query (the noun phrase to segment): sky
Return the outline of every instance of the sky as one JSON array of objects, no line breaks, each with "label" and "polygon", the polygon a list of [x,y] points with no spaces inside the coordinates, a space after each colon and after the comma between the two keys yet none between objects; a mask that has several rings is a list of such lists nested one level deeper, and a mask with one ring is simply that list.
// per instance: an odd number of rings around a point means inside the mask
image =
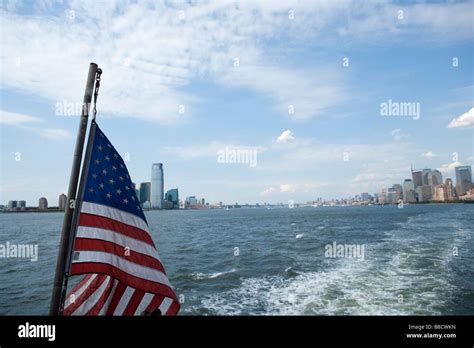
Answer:
[{"label": "sky", "polygon": [[51,205],[57,205],[58,195],[67,191],[80,110],[89,64],[95,61],[103,71],[98,103],[98,124],[124,158],[134,183],[150,181],[152,163],[164,163],[165,190],[178,187],[181,197],[193,195],[212,203],[303,202],[321,197],[326,199],[346,197],[364,192],[376,192],[410,177],[410,168],[438,168],[447,177],[454,178],[454,166],[474,164],[474,1],[398,2],[372,1],[154,1],[1,1],[0,11],[1,46],[0,125],[1,166],[0,171],[0,205],[12,200],[26,200],[28,206],[35,206],[41,196],[47,197]]}]

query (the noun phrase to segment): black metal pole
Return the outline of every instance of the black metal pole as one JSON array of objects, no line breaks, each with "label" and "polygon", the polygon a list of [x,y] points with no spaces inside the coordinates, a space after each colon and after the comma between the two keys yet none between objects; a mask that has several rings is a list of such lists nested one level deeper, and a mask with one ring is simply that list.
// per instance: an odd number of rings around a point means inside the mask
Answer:
[{"label": "black metal pole", "polygon": [[76,205],[76,200],[77,188],[83,153],[84,142],[85,138],[89,113],[91,103],[95,80],[98,68],[97,64],[91,62],[89,70],[83,102],[82,110],[76,142],[68,190],[68,199],[65,211],[58,254],[55,276],[52,293],[50,309],[50,315],[59,315],[62,307],[61,303],[65,277],[66,262],[68,255],[68,247],[70,243],[72,222],[74,212]]}]

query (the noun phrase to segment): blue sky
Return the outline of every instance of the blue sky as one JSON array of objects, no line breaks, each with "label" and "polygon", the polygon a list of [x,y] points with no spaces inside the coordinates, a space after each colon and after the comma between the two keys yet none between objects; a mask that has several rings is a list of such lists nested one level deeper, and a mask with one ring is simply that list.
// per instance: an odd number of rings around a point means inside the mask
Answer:
[{"label": "blue sky", "polygon": [[[195,195],[211,202],[239,203],[305,201],[319,197],[330,198],[345,197],[363,192],[376,192],[410,176],[410,166],[438,168],[445,178],[452,177],[455,165],[474,163],[474,36],[473,28],[474,2],[425,2],[289,1],[217,1],[213,2],[101,1],[4,1],[0,10],[1,28],[1,151],[0,204],[12,199],[26,199],[28,205],[36,205],[39,197],[45,196],[55,205],[60,192],[66,193],[78,121],[77,116],[57,114],[58,105],[80,105],[89,63],[95,61],[104,70],[98,105],[98,122],[119,152],[129,154],[128,167],[134,182],[149,181],[152,162],[164,162],[165,189],[178,187],[182,196]],[[383,117],[380,105],[389,100],[398,103],[416,103],[420,108],[419,120],[409,116]],[[257,152],[257,165],[252,167],[247,163],[218,163],[217,153],[226,148]]]}]

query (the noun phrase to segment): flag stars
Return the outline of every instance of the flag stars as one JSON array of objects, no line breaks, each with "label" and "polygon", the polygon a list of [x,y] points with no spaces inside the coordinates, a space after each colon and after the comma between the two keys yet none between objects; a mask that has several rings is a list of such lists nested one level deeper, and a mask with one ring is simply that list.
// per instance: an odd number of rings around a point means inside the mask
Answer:
[{"label": "flag stars", "polygon": [[119,196],[122,192],[120,189],[117,189],[116,191]]},{"label": "flag stars", "polygon": [[118,158],[118,154],[116,153],[114,153],[114,157],[117,158]]},{"label": "flag stars", "polygon": [[110,179],[109,182],[112,186],[115,182],[113,179]]},{"label": "flag stars", "polygon": [[103,148],[100,144],[98,147],[99,152],[100,150],[101,152]]},{"label": "flag stars", "polygon": [[101,182],[99,186],[102,190],[104,188],[104,184],[102,183]]},{"label": "flag stars", "polygon": [[105,156],[105,159],[108,161],[110,161],[110,157],[108,156],[109,155]]},{"label": "flag stars", "polygon": [[128,192],[129,188],[130,190],[129,186],[125,186],[125,188]]},{"label": "flag stars", "polygon": [[123,169],[124,169],[124,165],[122,164],[120,164],[120,168]]},{"label": "flag stars", "polygon": [[108,194],[107,192],[106,197],[110,199],[112,196],[109,192]]},{"label": "flag stars", "polygon": [[125,179],[121,176],[119,176],[119,180],[122,181]]},{"label": "flag stars", "polygon": [[135,197],[132,196],[131,198],[134,202],[135,201]]},{"label": "flag stars", "polygon": [[109,143],[106,145],[110,148],[112,148],[112,147],[110,143]]},{"label": "flag stars", "polygon": [[91,187],[90,189],[89,187],[89,192],[93,193],[94,191],[95,190]]},{"label": "flag stars", "polygon": [[99,165],[100,164],[100,160],[98,159],[97,159],[93,162],[95,162],[95,164]]},{"label": "flag stars", "polygon": [[105,175],[107,174],[107,170],[105,168],[103,171],[102,169],[102,174]]},{"label": "flag stars", "polygon": [[123,199],[123,201],[126,205],[128,202],[128,200],[127,199]]},{"label": "flag stars", "polygon": [[112,167],[112,168],[115,172],[117,169],[117,167],[113,166]]},{"label": "flag stars", "polygon": [[93,173],[92,176],[95,180],[97,178],[97,174]]}]

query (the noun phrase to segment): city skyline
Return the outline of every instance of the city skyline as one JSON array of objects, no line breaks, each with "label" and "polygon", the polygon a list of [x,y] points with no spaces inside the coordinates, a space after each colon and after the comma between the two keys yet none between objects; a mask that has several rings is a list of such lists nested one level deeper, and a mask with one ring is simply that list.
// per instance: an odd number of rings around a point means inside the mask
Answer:
[{"label": "city skyline", "polygon": [[[85,5],[74,2],[17,2],[3,1],[0,12],[4,32],[2,66],[10,68],[2,70],[0,119],[2,167],[0,171],[0,203],[19,199],[34,203],[42,196],[55,200],[58,194],[67,190],[78,117],[89,62],[96,61],[103,70],[97,118],[125,160],[131,176],[137,184],[150,181],[150,164],[163,163],[165,167],[165,190],[178,187],[181,195],[203,197],[209,202],[304,202],[318,197],[333,198],[353,196],[362,192],[378,192],[380,187],[403,183],[412,166],[432,168],[455,180],[453,167],[474,164],[473,46],[472,2],[403,4],[387,2],[364,6],[355,1],[321,3],[297,2],[165,4],[115,3]],[[97,37],[95,27],[103,34]]]},{"label": "city skyline", "polygon": [[[472,171],[472,166],[458,166],[453,168],[454,174],[454,179],[448,175],[443,178],[443,174],[437,169],[426,168],[420,169],[415,169],[411,168],[411,177],[403,179],[400,183],[395,183],[390,187],[380,187],[377,192],[371,192],[373,195],[367,192],[361,192],[350,196],[324,198],[315,193],[312,198],[305,201],[297,202],[290,199],[288,204],[304,204],[310,202],[316,202],[322,199],[325,201],[344,200],[357,198],[363,201],[369,201],[373,199],[380,203],[398,204],[400,200],[405,203],[426,202],[433,200],[436,201],[444,201],[455,200],[467,193],[471,195],[470,191],[474,190]],[[152,168],[151,181],[140,182],[139,184],[134,182],[136,194],[139,201],[145,209],[171,209],[182,208],[181,204],[183,200],[188,205],[205,205],[205,198],[196,199],[196,195],[187,194],[185,199],[179,197],[178,191],[180,187],[170,188],[165,192],[163,189],[165,181],[163,175],[164,169],[162,163],[153,163]],[[159,174],[155,179],[159,184],[162,195],[162,207],[153,206],[152,201],[152,189],[154,169],[158,164]],[[221,200],[212,202],[212,205],[217,205],[224,206],[236,204],[286,204],[283,202],[268,202],[264,201],[250,202],[237,202],[239,201],[226,202]],[[445,186],[448,182],[452,185],[450,194],[445,193],[446,198],[440,199],[436,199],[437,195],[436,190],[438,186]],[[59,195],[58,208],[63,209],[66,202],[66,197],[63,192]],[[429,186],[431,189],[427,198],[421,198],[422,192],[417,191],[425,186]],[[9,207],[10,203],[19,204],[26,208],[26,200],[20,199],[10,200],[5,206]],[[46,198],[46,208],[49,204],[48,197],[41,196],[39,199],[39,209],[44,210],[41,206],[41,201]],[[386,194],[391,191],[397,195],[387,201]],[[188,199],[193,199],[196,203],[190,203]],[[431,176],[436,176],[438,180],[433,179]],[[407,191],[409,194],[408,198],[407,200]],[[362,197],[368,195],[366,199]],[[418,178],[418,174],[422,174]],[[409,193],[410,189],[413,193]]]}]

